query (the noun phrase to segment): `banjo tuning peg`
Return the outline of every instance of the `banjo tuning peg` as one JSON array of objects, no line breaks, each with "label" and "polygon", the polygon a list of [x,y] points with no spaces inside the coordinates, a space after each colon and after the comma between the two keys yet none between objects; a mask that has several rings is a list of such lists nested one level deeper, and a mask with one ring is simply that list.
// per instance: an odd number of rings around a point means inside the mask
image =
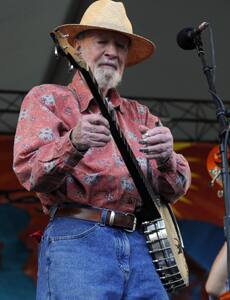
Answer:
[{"label": "banjo tuning peg", "polygon": [[74,69],[73,65],[69,62],[68,63],[68,71],[70,72]]},{"label": "banjo tuning peg", "polygon": [[54,55],[58,58],[59,57],[59,53],[58,48],[56,45],[54,48]]}]

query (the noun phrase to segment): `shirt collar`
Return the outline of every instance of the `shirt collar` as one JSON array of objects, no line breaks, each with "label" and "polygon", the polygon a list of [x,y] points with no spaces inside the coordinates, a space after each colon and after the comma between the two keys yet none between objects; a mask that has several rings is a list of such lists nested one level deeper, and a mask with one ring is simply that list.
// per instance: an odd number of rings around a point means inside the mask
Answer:
[{"label": "shirt collar", "polygon": [[[76,94],[79,101],[80,111],[83,112],[88,109],[91,103],[94,99],[92,94],[86,84],[79,71],[77,71],[73,78],[72,82],[68,85],[69,88],[73,90]],[[122,112],[123,112],[122,107],[122,100],[117,90],[112,88],[109,92],[109,98],[112,103],[114,108],[118,109]]]}]

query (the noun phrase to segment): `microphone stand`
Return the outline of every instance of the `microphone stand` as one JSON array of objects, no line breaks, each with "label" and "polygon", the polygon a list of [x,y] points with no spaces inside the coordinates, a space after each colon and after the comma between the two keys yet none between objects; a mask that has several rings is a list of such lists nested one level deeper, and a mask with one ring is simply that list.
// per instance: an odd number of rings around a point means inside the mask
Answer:
[{"label": "microphone stand", "polygon": [[216,89],[214,81],[211,67],[207,65],[205,58],[205,53],[203,48],[203,44],[201,38],[201,34],[197,34],[194,38],[194,42],[196,46],[197,51],[202,63],[203,71],[206,77],[208,84],[209,88],[209,92],[213,98],[216,108],[216,114],[220,127],[220,132],[219,137],[220,141],[221,163],[221,171],[223,186],[223,192],[225,207],[224,228],[225,236],[227,243],[227,266],[228,286],[228,290],[230,290],[230,194],[229,173],[229,169],[227,155],[227,148],[229,144],[229,123],[227,119],[228,115],[227,114],[223,103],[216,93]]}]

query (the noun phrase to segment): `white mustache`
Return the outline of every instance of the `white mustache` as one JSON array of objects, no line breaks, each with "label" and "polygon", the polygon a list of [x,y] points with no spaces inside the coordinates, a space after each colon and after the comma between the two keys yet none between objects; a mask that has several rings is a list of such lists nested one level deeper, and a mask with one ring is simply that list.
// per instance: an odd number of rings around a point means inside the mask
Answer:
[{"label": "white mustache", "polygon": [[115,63],[106,61],[105,62],[101,62],[97,65],[100,67],[101,66],[108,66],[113,67],[116,71],[118,67],[119,66]]}]

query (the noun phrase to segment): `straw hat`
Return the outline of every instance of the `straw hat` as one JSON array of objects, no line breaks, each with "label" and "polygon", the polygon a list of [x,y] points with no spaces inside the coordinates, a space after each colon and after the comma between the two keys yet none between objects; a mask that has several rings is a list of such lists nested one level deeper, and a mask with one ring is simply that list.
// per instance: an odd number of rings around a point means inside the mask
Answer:
[{"label": "straw hat", "polygon": [[149,40],[141,36],[134,34],[131,23],[126,14],[126,11],[123,3],[109,0],[99,0],[92,3],[85,12],[81,20],[80,24],[65,24],[61,26],[56,27],[54,31],[60,30],[63,34],[68,34],[68,40],[70,44],[74,47],[75,43],[75,39],[78,34],[84,31],[91,29],[100,29],[118,32],[128,37],[131,41],[127,59],[126,66],[134,65],[148,58],[154,52],[156,48],[154,44]]}]

